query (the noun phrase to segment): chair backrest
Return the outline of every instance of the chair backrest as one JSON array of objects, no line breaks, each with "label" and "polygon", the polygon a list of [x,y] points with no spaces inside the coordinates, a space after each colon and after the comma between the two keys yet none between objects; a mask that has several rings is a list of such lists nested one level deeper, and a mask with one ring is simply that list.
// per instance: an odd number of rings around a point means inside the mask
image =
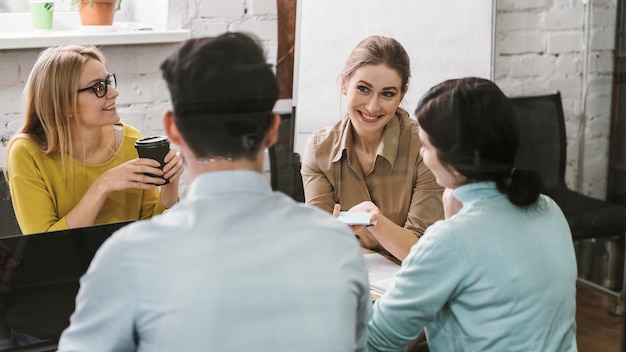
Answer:
[{"label": "chair backrest", "polygon": [[520,169],[530,169],[536,171],[542,179],[543,185],[543,193],[552,196],[560,190],[565,189],[566,143],[565,122],[560,92],[550,94],[531,96],[509,97],[515,111],[519,127],[519,143],[515,166]]},{"label": "chair backrest", "polygon": [[270,178],[272,189],[283,192],[299,202],[304,202],[304,195],[302,179],[300,172],[300,155],[294,152],[294,112],[281,114],[281,122],[278,139],[275,145],[268,148],[268,152],[270,168]]},{"label": "chair backrest", "polygon": [[10,196],[10,192],[8,184],[0,169],[0,238],[3,237],[17,235],[22,234],[16,219],[12,202]]}]

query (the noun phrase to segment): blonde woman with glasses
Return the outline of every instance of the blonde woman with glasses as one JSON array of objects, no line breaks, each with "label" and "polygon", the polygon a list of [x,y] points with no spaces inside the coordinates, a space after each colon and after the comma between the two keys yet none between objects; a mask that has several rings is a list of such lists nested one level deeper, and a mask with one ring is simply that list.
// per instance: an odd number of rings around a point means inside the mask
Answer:
[{"label": "blonde woman with glasses", "polygon": [[144,219],[163,212],[178,201],[178,186],[184,163],[172,148],[165,158],[165,164],[162,170],[158,161],[138,157],[134,144],[142,135],[138,130],[121,122],[115,105],[118,96],[116,76],[105,69],[105,58],[102,52],[91,46],[68,45],[48,48],[41,53],[30,74],[23,93],[24,118],[23,125],[8,145],[5,171],[10,187],[12,201],[20,228],[25,235],[112,222]]}]

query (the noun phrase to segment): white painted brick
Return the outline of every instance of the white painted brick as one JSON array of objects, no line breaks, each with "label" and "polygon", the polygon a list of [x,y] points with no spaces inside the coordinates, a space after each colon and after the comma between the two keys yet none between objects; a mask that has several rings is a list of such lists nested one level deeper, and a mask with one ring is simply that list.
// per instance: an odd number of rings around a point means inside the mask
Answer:
[{"label": "white painted brick", "polygon": [[24,50],[8,50],[0,51],[0,86],[9,86],[18,85],[22,86],[26,81],[31,70],[36,60],[40,50],[32,49],[28,49]]},{"label": "white painted brick", "polygon": [[159,111],[158,117],[154,112],[145,116],[144,123],[144,127],[145,131],[151,135],[159,135],[164,134],[163,129],[161,112]]},{"label": "white painted brick", "polygon": [[531,33],[512,33],[501,39],[500,46],[500,53],[504,54],[538,53],[544,51],[544,40],[543,35]]},{"label": "white painted brick", "polygon": [[591,197],[602,200],[606,200],[606,189],[607,191],[606,182],[606,173],[604,173],[604,177],[585,177],[586,181],[583,184],[583,188],[581,192],[582,193]]},{"label": "white painted brick", "polygon": [[581,126],[580,122],[582,114],[582,105],[580,96],[580,92],[578,95],[573,95],[567,96],[569,95],[562,96],[562,100],[564,100],[563,107],[564,116],[566,123],[570,122],[579,124],[579,128],[575,131],[580,131]]},{"label": "white painted brick", "polygon": [[276,0],[250,0],[249,3],[249,10],[250,14],[255,16],[258,15],[272,15],[277,16],[277,5]]},{"label": "white painted brick", "polygon": [[497,17],[497,24],[496,24],[498,31],[504,31],[534,28],[540,27],[541,15],[537,13],[521,12],[513,12],[509,13],[503,13]]},{"label": "white painted brick", "polygon": [[536,55],[526,55],[520,58],[510,69],[510,74],[512,77],[535,76],[545,76],[554,71],[556,61],[556,57],[549,55]]},{"label": "white painted brick", "polygon": [[583,36],[581,32],[559,32],[555,33],[550,33],[548,36],[548,51],[553,54],[565,53],[570,52],[574,52],[582,50],[583,44]]},{"label": "white painted brick", "polygon": [[546,79],[529,79],[531,80],[526,80],[522,82],[522,95],[536,95],[545,94],[551,92],[552,90],[549,85],[550,81]]},{"label": "white painted brick", "polygon": [[591,55],[589,59],[589,63],[590,71],[597,73],[612,74],[614,66],[614,60],[612,52],[608,51],[606,52],[597,52]]},{"label": "white painted brick", "polygon": [[593,4],[595,8],[610,8],[615,9],[617,5],[617,0],[593,0]]},{"label": "white painted brick", "polygon": [[241,21],[232,23],[228,30],[235,31],[250,32],[255,34],[260,40],[264,41],[268,41],[277,42],[277,21],[264,20],[260,20],[252,17],[248,17]]},{"label": "white painted brick", "polygon": [[22,113],[13,113],[15,114],[11,114],[7,115],[9,119],[9,121],[6,125],[6,131],[12,135],[16,133],[19,129],[21,129],[23,122],[23,117]]},{"label": "white painted brick", "polygon": [[592,50],[614,50],[614,42],[615,38],[614,33],[614,28],[612,29],[596,30],[592,31],[591,38],[591,44],[590,46]]},{"label": "white painted brick", "polygon": [[577,73],[582,72],[582,63],[580,55],[576,53],[560,54],[556,60],[555,69],[555,74],[559,76],[564,76]]},{"label": "white painted brick", "polygon": [[[610,111],[606,112],[604,111],[602,115],[594,114],[595,111],[590,111],[588,108],[588,117],[586,125],[586,138],[591,139],[606,139],[608,140],[610,128]],[[610,99],[605,100],[607,101],[601,102],[606,106],[610,108]],[[591,108],[597,111],[602,110],[602,107],[597,106]],[[593,115],[600,116],[593,119]]]},{"label": "white painted brick", "polygon": [[158,81],[162,80],[160,72],[148,75],[140,74],[126,75],[123,80],[119,80],[118,91],[121,93],[117,99],[117,104],[145,103],[149,103],[155,100],[154,94],[155,90],[154,86],[156,85]]},{"label": "white painted brick", "polygon": [[617,15],[615,10],[602,9],[594,8],[591,14],[592,27],[597,29],[604,28],[615,29],[616,15]]},{"label": "white painted brick", "polygon": [[495,3],[496,8],[498,13],[498,18],[503,12],[507,11],[511,11],[515,9],[515,6],[516,0],[497,0]]},{"label": "white painted brick", "polygon": [[613,80],[612,75],[590,75],[587,86],[590,93],[595,94],[602,95],[600,94],[609,95],[612,89]]},{"label": "white painted brick", "polygon": [[575,167],[571,164],[566,164],[565,182],[569,189],[576,190],[576,180],[577,175]]},{"label": "white painted brick", "polygon": [[[604,83],[599,83],[594,85],[588,84],[587,95],[588,99],[596,99],[598,98],[611,99],[612,95],[612,87],[610,83],[611,81],[603,78],[601,82],[606,82]],[[593,78],[588,81],[590,82],[596,80]]]},{"label": "white painted brick", "polygon": [[517,80],[507,79],[499,79],[495,81],[495,82],[505,95],[511,97],[518,96],[522,96],[522,88],[521,83]]},{"label": "white painted brick", "polygon": [[509,76],[510,71],[512,65],[516,63],[519,59],[515,56],[498,56],[494,63],[494,79],[497,83],[499,79]]},{"label": "white painted brick", "polygon": [[145,135],[147,135],[145,131],[146,131],[144,124],[145,118],[145,113],[138,111],[133,111],[133,109],[137,110],[137,106],[132,109],[127,107],[125,108],[118,108],[118,113],[120,117],[121,121],[136,128]]},{"label": "white painted brick", "polygon": [[566,141],[567,148],[566,163],[573,166],[573,170],[577,171],[579,170],[577,161],[578,161],[580,153],[580,144],[581,140],[580,136],[575,136],[569,137],[569,135]]},{"label": "white painted brick", "polygon": [[583,7],[582,0],[553,0],[553,8],[562,8],[566,9],[567,8],[581,8]]},{"label": "white painted brick", "polygon": [[107,67],[120,75],[127,73],[142,74],[149,74],[160,73],[160,66],[164,59],[172,53],[179,44],[172,44],[156,45],[152,44],[148,45],[126,46],[112,46],[103,48],[108,60]]},{"label": "white painted brick", "polygon": [[[579,148],[579,141],[581,141],[577,138],[568,138],[566,145],[567,147],[566,156],[566,160],[568,164],[578,160]],[[570,136],[569,132],[568,131],[568,136]]]},{"label": "white painted brick", "polygon": [[276,73],[276,65],[277,59],[278,43],[276,42],[270,42],[268,43],[263,43],[264,45],[264,52],[268,63],[272,64],[273,66],[274,73]]},{"label": "white painted brick", "polygon": [[115,46],[105,47],[101,48],[107,59],[106,68],[111,72],[115,72],[118,80],[118,84],[125,79],[125,76],[134,73],[138,72],[137,62],[141,61],[141,59],[136,59],[137,55],[142,56],[142,53],[138,53],[134,46],[130,46],[126,49]]},{"label": "white painted brick", "polygon": [[577,135],[579,133],[579,129],[580,123],[577,121],[567,120],[565,124],[566,130],[568,135],[573,136]]},{"label": "white painted brick", "polygon": [[222,20],[216,21],[204,21],[194,20],[191,25],[192,37],[215,36],[222,34],[228,30],[228,23]]},{"label": "white painted brick", "polygon": [[10,114],[0,114],[0,140],[1,144],[4,144],[20,129],[22,125],[23,118],[21,113],[12,113]]},{"label": "white painted brick", "polygon": [[2,93],[0,93],[0,114],[12,114],[21,111],[21,96],[23,88],[22,86],[14,86],[12,87],[2,88]]},{"label": "white painted brick", "polygon": [[184,28],[184,24],[186,23],[186,18],[190,12],[188,8],[188,4],[184,1],[168,1],[168,9],[169,13],[167,21],[168,28]]},{"label": "white painted brick", "polygon": [[199,17],[209,18],[222,17],[237,18],[245,16],[245,0],[204,0],[199,2],[198,13]]},{"label": "white painted brick", "polygon": [[600,192],[604,189],[599,184],[606,184],[607,170],[606,166],[608,162],[608,140],[604,138],[602,139],[595,139],[587,140],[585,145],[584,174],[584,183],[588,183],[586,191],[595,191]]},{"label": "white painted brick", "polygon": [[498,10],[524,9],[534,9],[543,8],[547,6],[548,2],[547,0],[496,0],[496,6]]},{"label": "white painted brick", "polygon": [[602,158],[606,158],[608,155],[608,150],[607,150],[609,142],[607,138],[586,138],[585,143],[585,162],[588,160],[592,160],[598,158],[598,157]]},{"label": "white painted brick", "polygon": [[565,116],[566,122],[573,121],[571,122],[579,123],[579,117],[581,114],[582,106],[580,98],[580,95],[567,94],[567,92],[562,92],[562,106]]},{"label": "white painted brick", "polygon": [[169,109],[171,97],[165,81],[162,78],[156,81],[155,81],[153,87],[152,85],[153,93],[153,98],[154,96],[156,102],[159,102],[166,103]]},{"label": "white painted brick", "polygon": [[0,62],[0,72],[2,72],[2,75],[0,75],[0,87],[8,87],[21,85],[24,83],[21,80],[19,72],[19,65],[15,62]]},{"label": "white painted brick", "polygon": [[579,96],[581,91],[581,78],[562,78],[560,79],[552,79],[548,84],[549,90],[556,90],[561,91],[562,94],[567,94]]},{"label": "white painted brick", "polygon": [[565,9],[567,10],[551,11],[545,14],[544,27],[547,30],[561,30],[582,29],[584,21],[584,11],[581,9]]}]

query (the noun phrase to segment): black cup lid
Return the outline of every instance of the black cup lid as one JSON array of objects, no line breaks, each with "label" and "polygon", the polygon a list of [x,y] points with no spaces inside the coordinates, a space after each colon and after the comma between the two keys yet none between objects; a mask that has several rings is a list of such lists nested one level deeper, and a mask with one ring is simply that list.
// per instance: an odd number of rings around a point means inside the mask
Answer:
[{"label": "black cup lid", "polygon": [[144,146],[157,145],[169,143],[169,139],[165,136],[152,136],[148,137],[145,137],[140,139],[136,141],[135,146]]}]

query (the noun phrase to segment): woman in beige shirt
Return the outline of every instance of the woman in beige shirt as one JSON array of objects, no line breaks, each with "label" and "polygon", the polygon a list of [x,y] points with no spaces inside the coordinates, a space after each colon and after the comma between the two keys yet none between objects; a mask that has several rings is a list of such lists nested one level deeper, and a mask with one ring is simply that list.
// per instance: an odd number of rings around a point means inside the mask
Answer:
[{"label": "woman in beige shirt", "polygon": [[368,211],[370,206],[376,205],[382,213],[374,227],[351,226],[363,247],[379,251],[385,251],[402,260],[430,224],[443,217],[441,198],[443,188],[437,184],[433,175],[423,162],[419,152],[421,145],[418,134],[418,124],[399,106],[407,90],[410,73],[409,57],[402,45],[393,38],[378,36],[370,36],[359,43],[352,52],[341,74],[342,93],[347,99],[347,113],[345,117],[333,125],[314,132],[303,155],[302,172],[306,203],[337,214],[339,210],[349,211]]}]

